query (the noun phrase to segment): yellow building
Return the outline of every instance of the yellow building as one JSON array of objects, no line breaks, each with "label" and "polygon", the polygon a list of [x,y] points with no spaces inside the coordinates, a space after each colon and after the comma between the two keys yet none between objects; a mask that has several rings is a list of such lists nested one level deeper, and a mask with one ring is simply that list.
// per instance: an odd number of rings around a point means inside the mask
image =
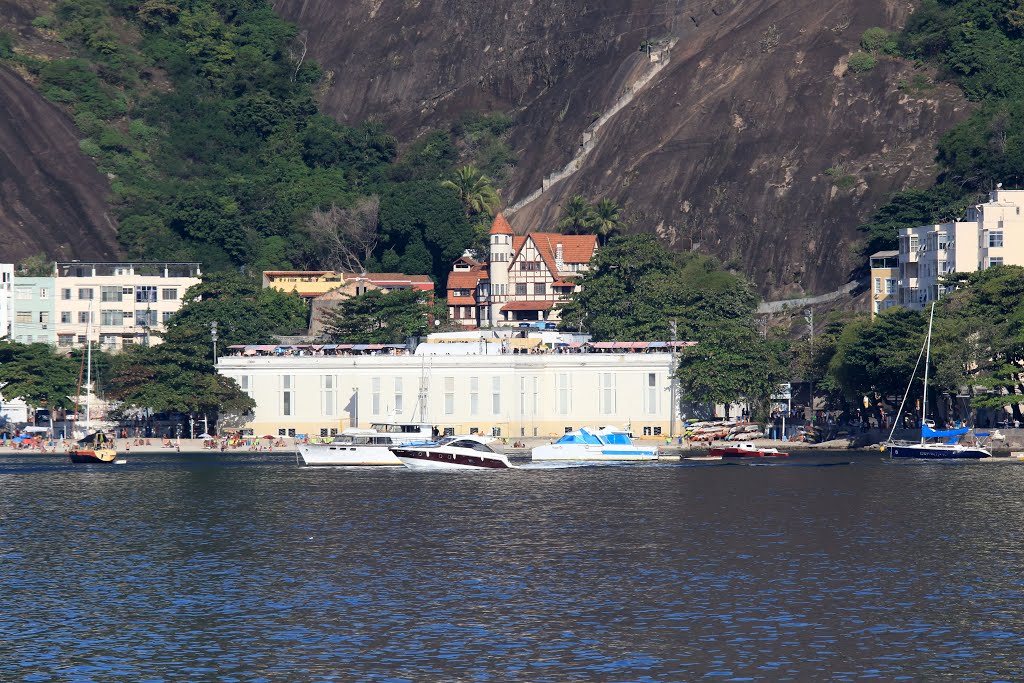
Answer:
[{"label": "yellow building", "polygon": [[897,296],[899,276],[899,253],[896,249],[891,251],[880,251],[871,255],[870,259],[871,281],[871,313],[872,321],[882,311],[897,305]]}]

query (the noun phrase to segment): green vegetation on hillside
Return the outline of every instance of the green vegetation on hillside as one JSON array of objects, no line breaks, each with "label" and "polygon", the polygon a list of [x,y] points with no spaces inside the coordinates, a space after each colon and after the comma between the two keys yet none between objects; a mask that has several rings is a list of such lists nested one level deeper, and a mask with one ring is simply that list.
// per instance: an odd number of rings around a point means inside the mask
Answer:
[{"label": "green vegetation on hillside", "polygon": [[[320,66],[304,56],[293,26],[278,18],[266,0],[65,0],[33,23],[38,29],[52,30],[73,53],[72,58],[48,61],[12,53],[10,40],[0,41],[0,57],[16,60],[35,77],[43,95],[70,108],[84,136],[80,146],[112,180],[112,201],[120,221],[119,240],[130,258],[200,260],[210,270],[245,267],[251,270],[320,266],[321,253],[305,226],[313,210],[348,207],[371,195],[381,196],[382,236],[365,268],[405,268],[409,273],[439,276],[446,272],[438,260],[457,255],[472,242],[472,230],[450,208],[459,206],[456,190],[441,184],[455,178],[459,164],[476,164],[499,181],[515,161],[506,141],[512,119],[501,113],[468,115],[450,130],[429,132],[399,156],[397,140],[375,121],[348,127],[320,114],[313,90],[321,80]],[[399,228],[385,221],[397,213],[402,215]],[[429,187],[430,201],[419,203]]]},{"label": "green vegetation on hillside", "polygon": [[[895,248],[898,228],[951,220],[960,214],[965,206],[1001,181],[1009,187],[1024,184],[1024,9],[1018,3],[1001,0],[923,0],[898,38],[898,51],[905,57],[935,64],[940,68],[940,76],[957,84],[969,99],[981,103],[969,118],[945,134],[938,145],[937,155],[940,171],[938,182],[931,188],[906,191],[895,195],[889,205],[881,207],[861,228],[868,236],[864,251],[865,256],[879,249]],[[866,32],[861,44],[889,52],[890,39],[880,34]]]}]

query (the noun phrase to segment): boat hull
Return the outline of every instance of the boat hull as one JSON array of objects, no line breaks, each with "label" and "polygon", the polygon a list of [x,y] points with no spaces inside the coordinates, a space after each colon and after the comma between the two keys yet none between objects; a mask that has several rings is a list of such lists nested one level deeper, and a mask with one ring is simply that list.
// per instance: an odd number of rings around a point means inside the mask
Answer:
[{"label": "boat hull", "polygon": [[725,458],[751,458],[774,457],[788,457],[788,453],[759,450],[752,450],[736,448],[713,448],[708,451],[710,456]]},{"label": "boat hull", "polygon": [[395,454],[402,464],[411,469],[437,470],[442,469],[468,469],[483,470],[508,469],[513,468],[504,457],[489,457],[482,455],[469,455],[438,452],[396,449]]},{"label": "boat hull", "polygon": [[99,463],[103,464],[112,463],[116,460],[117,452],[112,449],[75,449],[68,452],[71,462],[80,464]]},{"label": "boat hull", "polygon": [[658,453],[656,449],[648,449],[623,445],[595,446],[580,444],[550,444],[534,448],[531,453],[531,459],[535,461],[635,461],[658,460]]},{"label": "boat hull", "polygon": [[891,458],[912,459],[930,459],[934,460],[955,459],[981,459],[991,457],[991,453],[981,448],[963,447],[956,447],[913,444],[908,445],[888,444],[887,450]]},{"label": "boat hull", "polygon": [[306,465],[315,466],[367,466],[402,467],[403,463],[387,447],[366,447],[315,445],[304,445],[299,448],[300,455]]}]

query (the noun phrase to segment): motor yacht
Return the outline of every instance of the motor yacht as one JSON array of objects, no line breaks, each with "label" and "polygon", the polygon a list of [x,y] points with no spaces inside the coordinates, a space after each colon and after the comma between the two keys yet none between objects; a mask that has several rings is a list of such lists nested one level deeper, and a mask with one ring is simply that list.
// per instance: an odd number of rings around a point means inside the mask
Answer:
[{"label": "motor yacht", "polygon": [[556,442],[534,448],[531,454],[532,460],[580,460],[613,461],[656,460],[658,456],[657,446],[638,445],[634,444],[628,431],[609,426],[600,429],[584,428],[566,433]]},{"label": "motor yacht", "polygon": [[369,429],[349,428],[330,442],[323,444],[303,444],[299,446],[299,454],[306,465],[348,466],[393,466],[400,467],[403,463],[391,452],[394,447],[405,445],[421,445],[433,443],[432,425],[412,423],[373,423]]},{"label": "motor yacht", "polygon": [[488,444],[494,438],[470,435],[468,436],[449,436],[434,444],[417,446],[409,445],[391,449],[397,458],[409,468],[418,469],[509,469],[514,467],[505,455],[494,451]]}]

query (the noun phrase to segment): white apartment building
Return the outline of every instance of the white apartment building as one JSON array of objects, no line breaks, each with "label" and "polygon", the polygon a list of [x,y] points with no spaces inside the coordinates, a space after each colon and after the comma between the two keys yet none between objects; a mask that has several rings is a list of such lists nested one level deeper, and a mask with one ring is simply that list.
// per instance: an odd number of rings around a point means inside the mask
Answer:
[{"label": "white apartment building", "polygon": [[128,345],[159,343],[166,322],[179,307],[186,290],[200,282],[200,263],[99,263],[74,261],[55,263],[55,285],[56,342],[62,347],[81,347],[89,338],[103,350],[116,351]]},{"label": "white apartment building", "polygon": [[13,308],[13,281],[14,265],[7,263],[0,263],[0,337],[11,337],[11,325],[14,317]]},{"label": "white apartment building", "polygon": [[967,208],[963,221],[902,229],[899,236],[899,289],[897,303],[910,309],[923,309],[929,302],[939,299],[945,290],[940,283],[942,276],[955,272],[972,272],[996,265],[1024,265],[1024,218],[1021,214],[1021,208],[1024,204],[1024,190],[1005,190],[1000,187],[990,193],[990,201]]},{"label": "white apartment building", "polygon": [[438,355],[236,355],[217,358],[218,373],[235,379],[257,404],[246,425],[256,435],[287,435],[330,436],[349,426],[368,427],[373,421],[428,422],[450,433],[480,433],[503,437],[555,437],[578,427],[613,425],[629,428],[636,436],[667,437],[673,426],[672,374],[674,357],[667,346],[660,352],[509,353],[505,352],[457,353],[453,345],[451,354],[437,350]]}]

